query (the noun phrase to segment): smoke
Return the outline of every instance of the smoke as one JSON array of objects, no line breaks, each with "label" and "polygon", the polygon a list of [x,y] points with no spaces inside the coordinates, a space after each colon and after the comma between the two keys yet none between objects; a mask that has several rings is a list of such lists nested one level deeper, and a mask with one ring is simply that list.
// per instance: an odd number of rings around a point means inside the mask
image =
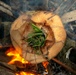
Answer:
[{"label": "smoke", "polygon": [[74,21],[72,22],[70,22],[65,25],[66,33],[67,31],[67,36],[71,39],[76,41],[76,22]]},{"label": "smoke", "polygon": [[10,0],[10,4],[13,11],[14,15],[18,16],[19,15],[22,13],[23,13],[27,11],[29,11],[33,10],[31,11],[36,10],[48,10],[49,9],[48,6],[48,0]]}]

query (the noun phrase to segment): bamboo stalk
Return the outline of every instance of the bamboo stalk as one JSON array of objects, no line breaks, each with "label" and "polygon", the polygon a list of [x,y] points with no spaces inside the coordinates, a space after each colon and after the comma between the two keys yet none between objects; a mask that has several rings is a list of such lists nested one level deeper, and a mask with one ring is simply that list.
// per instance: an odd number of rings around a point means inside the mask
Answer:
[{"label": "bamboo stalk", "polygon": [[52,60],[60,65],[69,71],[76,75],[76,71],[71,68],[60,61],[55,58],[52,59]]}]

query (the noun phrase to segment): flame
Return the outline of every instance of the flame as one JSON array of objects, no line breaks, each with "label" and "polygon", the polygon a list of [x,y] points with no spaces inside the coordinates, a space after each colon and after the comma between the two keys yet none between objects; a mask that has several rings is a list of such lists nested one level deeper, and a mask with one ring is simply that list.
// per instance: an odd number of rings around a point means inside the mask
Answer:
[{"label": "flame", "polygon": [[[29,62],[25,60],[25,59],[21,57],[20,52],[21,51],[15,50],[15,49],[11,47],[10,49],[6,51],[6,55],[10,57],[12,56],[12,58],[10,62],[7,63],[10,64],[15,64],[16,61],[21,62],[21,64],[27,64],[28,63],[29,65]],[[18,72],[20,73],[16,73],[16,75],[35,75],[35,74],[22,71]]]},{"label": "flame", "polygon": [[[31,64],[29,62],[24,59],[21,55],[21,51],[20,50],[16,50],[12,47],[6,51],[6,55],[10,57],[12,56],[12,58],[10,62],[7,63],[10,64],[15,64],[15,62],[18,62],[16,63],[20,65],[19,62],[22,64]],[[15,74],[16,75],[38,75],[40,74],[35,74],[31,72],[27,72],[21,71]],[[50,64],[46,61],[47,62],[42,62],[42,63],[46,70],[47,72],[47,65]]]},{"label": "flame", "polygon": [[29,61],[25,61],[25,59],[21,57],[21,56],[18,51],[13,48],[9,48],[11,49],[7,50],[6,55],[9,56],[13,56],[11,61],[7,63],[10,64],[14,64],[16,60],[17,61],[18,61],[22,63],[23,64],[29,63],[27,62]]},{"label": "flame", "polygon": [[21,73],[16,73],[16,75],[33,75],[35,74],[25,72],[23,71],[19,72]]},{"label": "flame", "polygon": [[46,69],[47,67],[49,63],[50,62],[44,61],[46,62],[42,62],[43,65]]},{"label": "flame", "polygon": [[48,72],[47,65],[48,67],[49,62],[45,61],[46,62],[42,62],[42,63],[44,67],[46,72]]}]

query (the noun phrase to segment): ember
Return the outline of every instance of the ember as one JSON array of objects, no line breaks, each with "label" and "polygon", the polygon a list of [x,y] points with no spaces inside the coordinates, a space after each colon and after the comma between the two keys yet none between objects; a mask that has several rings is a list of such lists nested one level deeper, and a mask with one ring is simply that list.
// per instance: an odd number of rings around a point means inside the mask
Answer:
[{"label": "ember", "polygon": [[46,69],[47,67],[49,63],[50,62],[44,61],[46,62],[42,62],[43,65]]},{"label": "ember", "polygon": [[16,75],[34,75],[36,74],[29,73],[22,71],[20,73],[16,73]]}]

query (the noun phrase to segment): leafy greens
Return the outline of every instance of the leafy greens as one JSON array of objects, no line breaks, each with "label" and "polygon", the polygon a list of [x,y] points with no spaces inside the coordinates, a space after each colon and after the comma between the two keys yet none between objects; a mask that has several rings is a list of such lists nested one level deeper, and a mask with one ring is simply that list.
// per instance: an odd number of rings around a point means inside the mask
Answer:
[{"label": "leafy greens", "polygon": [[43,45],[44,47],[44,45],[46,38],[46,37],[42,30],[38,28],[35,24],[31,23],[33,24],[31,24],[34,31],[34,32],[28,34],[27,40],[28,44],[34,48],[36,50],[40,49]]}]

